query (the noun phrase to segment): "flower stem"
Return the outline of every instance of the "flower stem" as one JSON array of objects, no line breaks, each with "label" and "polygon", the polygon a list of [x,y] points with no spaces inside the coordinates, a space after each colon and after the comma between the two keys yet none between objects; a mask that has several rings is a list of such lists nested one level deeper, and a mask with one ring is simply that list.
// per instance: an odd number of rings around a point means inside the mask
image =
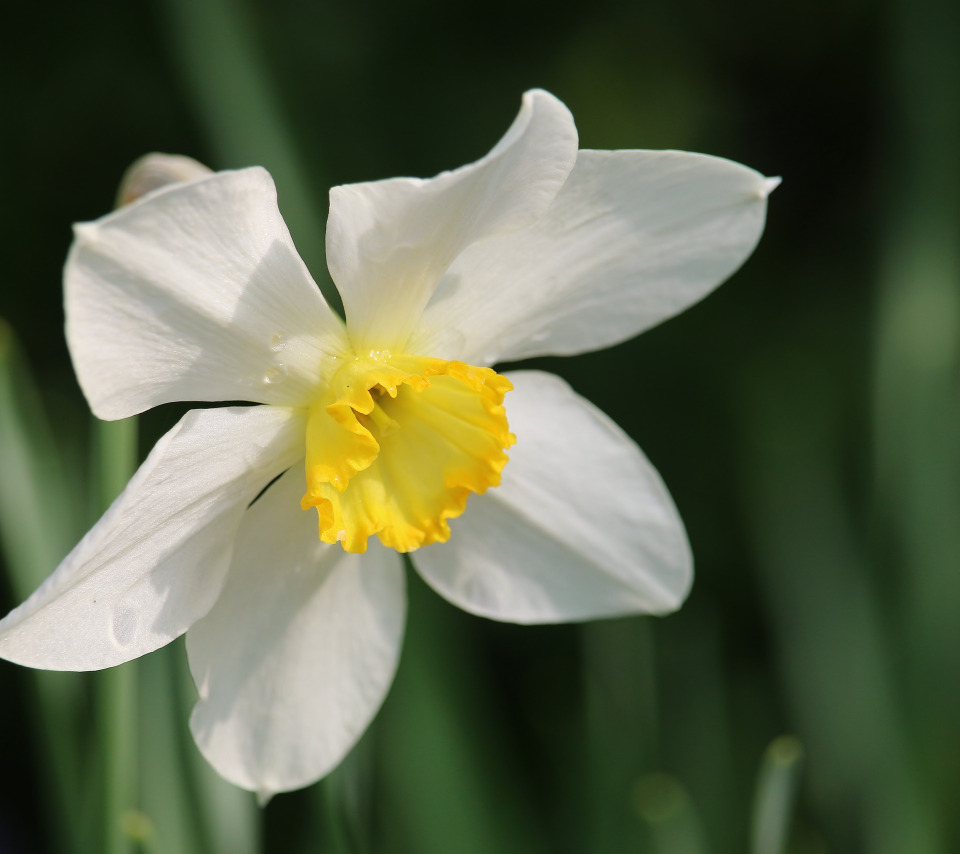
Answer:
[{"label": "flower stem", "polygon": [[[101,672],[96,684],[98,725],[102,755],[103,786],[102,791],[103,851],[107,854],[128,854],[135,850],[132,835],[129,831],[130,817],[136,815],[137,793],[137,667],[132,662]],[[101,511],[120,493],[134,470],[137,459],[137,424],[135,418],[114,422],[96,422],[94,426],[95,457],[97,464],[95,487],[97,502]]]},{"label": "flower stem", "polygon": [[[327,273],[322,239],[316,237],[324,233],[327,184],[318,165],[317,151],[312,147],[309,161],[301,155],[276,90],[271,68],[260,42],[258,24],[248,4],[221,0],[165,0],[160,5],[175,62],[185,82],[186,90],[216,158],[215,168],[235,168],[258,164],[267,167],[276,182],[285,220],[303,258],[328,302],[337,310],[342,308],[339,295]],[[320,199],[310,188],[322,189]]]},{"label": "flower stem", "polygon": [[803,751],[799,741],[791,736],[781,736],[773,741],[766,750],[762,761],[755,799],[751,850],[753,854],[783,854],[787,849],[790,826]]},{"label": "flower stem", "polygon": [[[0,457],[3,461],[3,476],[0,480],[0,547],[8,572],[12,592],[17,600],[24,600],[65,554],[79,533],[75,510],[82,502],[76,492],[77,472],[67,465],[62,452],[66,443],[63,436],[54,437],[29,368],[11,327],[0,317]],[[79,743],[74,726],[83,684],[72,674],[39,671],[30,671],[30,722],[38,744],[40,778],[44,793],[46,811],[57,818],[51,824],[51,837],[58,849],[83,850],[88,839],[77,794],[81,780]]]}]

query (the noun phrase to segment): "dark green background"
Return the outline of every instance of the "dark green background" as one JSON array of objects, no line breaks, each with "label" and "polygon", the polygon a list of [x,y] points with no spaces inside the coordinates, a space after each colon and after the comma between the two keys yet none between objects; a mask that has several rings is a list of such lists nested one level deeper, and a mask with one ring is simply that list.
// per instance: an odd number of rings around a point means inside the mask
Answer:
[{"label": "dark green background", "polygon": [[[277,176],[281,206],[304,258],[320,281],[328,186],[397,175],[430,175],[481,157],[511,122],[525,88],[543,86],[568,103],[584,148],[684,148],[728,157],[785,180],[771,199],[766,234],[744,269],[702,304],[626,345],[575,359],[541,360],[633,434],[667,481],[687,525],[698,568],[692,596],[677,616],[536,629],[495,624],[458,612],[410,576],[410,621],[397,681],[374,727],[325,800],[313,791],[277,797],[262,816],[265,851],[473,852],[747,851],[756,778],[764,749],[778,734],[796,734],[806,749],[792,843],[794,852],[946,852],[960,850],[960,581],[957,359],[960,343],[960,178],[960,12],[947,0],[812,2],[491,3],[168,0],[94,3],[13,4],[0,38],[3,265],[0,312],[18,335],[65,448],[81,448],[90,429],[63,340],[60,273],[74,223],[109,211],[120,175],[132,160],[150,150],[190,154],[218,169],[262,163]],[[31,727],[31,687],[26,673],[3,664],[0,686],[0,852],[53,850],[56,834]],[[180,415],[169,407],[141,419],[142,452]],[[83,733],[91,708],[79,706],[74,723]],[[11,589],[0,586],[0,605],[15,605]],[[702,841],[684,849],[684,832]]]}]

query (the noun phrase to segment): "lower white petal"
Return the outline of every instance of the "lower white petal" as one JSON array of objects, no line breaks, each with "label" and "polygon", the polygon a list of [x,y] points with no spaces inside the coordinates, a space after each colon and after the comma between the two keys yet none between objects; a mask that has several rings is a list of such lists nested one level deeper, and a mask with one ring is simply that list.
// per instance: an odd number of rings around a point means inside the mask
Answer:
[{"label": "lower white petal", "polygon": [[456,261],[436,289],[411,342],[411,350],[484,365],[546,354],[570,354],[605,347],[629,338],[692,305],[733,273],[751,253],[763,230],[767,196],[775,183],[749,168],[721,158],[676,151],[585,151],[579,152],[573,171],[545,214],[532,227],[470,246]]},{"label": "lower white petal", "polygon": [[291,469],[250,508],[243,524],[226,584],[215,606],[187,634],[187,650],[200,697],[191,717],[192,734],[205,757],[227,780],[258,793],[262,802],[277,792],[301,787],[320,779],[337,765],[362,734],[380,706],[393,679],[401,646],[406,605],[402,564],[398,555],[372,542],[367,554],[349,554],[319,541],[316,513],[299,509],[306,482],[302,467]]},{"label": "lower white petal", "polygon": [[0,657],[32,667],[65,670],[91,670],[112,666],[150,652],[180,635],[211,607],[223,584],[238,526],[250,502],[268,482],[303,455],[304,417],[292,410],[270,407],[237,407],[190,411],[158,443],[118,499],[41,587],[24,603],[0,621]]},{"label": "lower white petal", "polygon": [[515,387],[505,402],[512,432],[517,436],[500,487],[470,498],[464,515],[452,522],[450,542],[421,549],[411,556],[419,572],[441,595],[465,610],[494,619],[520,623],[554,623],[636,613],[665,613],[680,606],[692,581],[692,557],[680,517],[662,481],[635,443],[610,419],[553,375],[536,372],[508,374]]}]

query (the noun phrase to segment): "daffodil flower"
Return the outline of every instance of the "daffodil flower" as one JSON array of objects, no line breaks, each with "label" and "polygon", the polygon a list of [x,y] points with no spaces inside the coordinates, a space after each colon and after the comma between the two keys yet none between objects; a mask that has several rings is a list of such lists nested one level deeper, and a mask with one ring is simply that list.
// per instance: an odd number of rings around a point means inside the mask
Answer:
[{"label": "daffodil flower", "polygon": [[34,595],[0,622],[0,656],[36,668],[82,670],[110,667],[148,653],[184,633],[199,698],[189,722],[199,749],[224,777],[263,796],[315,782],[339,763],[378,710],[395,673],[405,620],[404,552],[427,583],[449,601],[474,614],[516,623],[551,623],[676,609],[689,591],[693,563],[682,522],[659,476],[630,437],[559,378],[533,369],[499,374],[491,366],[535,356],[582,353],[621,342],[691,305],[733,272],[752,251],[763,228],[767,195],[776,182],[728,160],[676,151],[582,151],[567,107],[544,91],[531,91],[506,134],[485,158],[428,180],[402,178],[333,188],[325,243],[329,269],[343,299],[346,323],[328,306],[301,260],[281,217],[271,176],[261,168],[198,175],[152,191],[96,222],[78,225],[65,270],[66,332],[79,383],[97,417],[118,420],[170,401],[247,401],[260,405],[194,409],[160,440],[118,499]]}]

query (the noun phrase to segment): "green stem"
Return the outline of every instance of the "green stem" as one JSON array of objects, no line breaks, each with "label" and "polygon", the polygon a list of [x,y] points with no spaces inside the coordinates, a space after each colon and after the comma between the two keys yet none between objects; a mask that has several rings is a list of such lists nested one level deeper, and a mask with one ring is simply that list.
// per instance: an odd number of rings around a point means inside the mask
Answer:
[{"label": "green stem", "polygon": [[[129,854],[136,849],[127,825],[137,806],[137,669],[135,663],[127,663],[100,673],[96,684],[98,724],[102,754],[103,785],[102,794],[103,850],[106,854]],[[97,504],[103,511],[122,490],[135,468],[137,457],[137,424],[135,418],[114,422],[95,422],[94,439],[97,464],[96,481]]]},{"label": "green stem", "polygon": [[324,252],[325,194],[323,205],[318,204],[311,187],[323,187],[324,195],[328,185],[318,173],[316,151],[312,146],[309,167],[299,152],[256,37],[257,27],[247,3],[230,0],[165,0],[161,5],[173,54],[200,123],[211,146],[218,168],[236,168],[260,164],[268,169],[276,182],[281,210],[300,253],[330,305],[341,311],[340,298],[327,272]]},{"label": "green stem", "polygon": [[[18,346],[13,330],[0,318],[0,457],[3,461],[3,476],[0,480],[0,545],[9,573],[11,589],[17,602],[26,599],[54,568],[78,536],[75,509],[82,503],[76,493],[77,474],[65,465],[63,446],[54,439],[28,366]],[[30,722],[38,742],[41,778],[49,814],[58,817],[51,825],[51,835],[61,850],[83,850],[86,838],[78,794],[81,778],[75,723],[82,685],[76,675],[29,670],[31,706]]]},{"label": "green stem", "polygon": [[128,820],[134,815],[137,801],[137,705],[135,699],[137,680],[136,664],[127,663],[98,674],[97,689],[99,736],[103,773],[103,796],[102,803],[104,854],[129,854],[136,849],[127,828]]},{"label": "green stem", "polygon": [[754,806],[751,854],[783,854],[787,849],[791,819],[803,752],[799,741],[791,736],[781,736],[773,741],[765,752],[760,772]]},{"label": "green stem", "polygon": [[[960,708],[960,685],[943,675],[954,671],[960,636],[960,528],[960,445],[956,438],[960,415],[960,240],[960,162],[955,154],[960,133],[960,12],[950,0],[897,0],[889,5],[888,35],[890,142],[881,167],[887,187],[886,229],[880,261],[880,290],[877,310],[874,403],[878,553],[897,573],[895,611],[902,636],[897,645],[897,664],[904,678],[905,740],[910,752],[912,787],[904,797],[891,797],[891,808],[877,810],[875,837],[897,851],[940,852],[952,849],[949,839],[956,837],[955,792],[960,766],[956,751],[942,749],[954,737]],[[894,818],[910,835],[895,836]]]},{"label": "green stem", "polygon": [[97,502],[100,512],[105,511],[116,497],[121,493],[136,468],[137,462],[137,446],[138,434],[136,417],[123,420],[109,422],[95,421],[95,451],[98,467],[96,484],[97,492]]},{"label": "green stem", "polygon": [[634,787],[632,798],[634,809],[648,832],[649,850],[655,854],[706,854],[709,850],[699,818],[686,791],[677,779],[665,774],[655,773],[640,778]]}]

